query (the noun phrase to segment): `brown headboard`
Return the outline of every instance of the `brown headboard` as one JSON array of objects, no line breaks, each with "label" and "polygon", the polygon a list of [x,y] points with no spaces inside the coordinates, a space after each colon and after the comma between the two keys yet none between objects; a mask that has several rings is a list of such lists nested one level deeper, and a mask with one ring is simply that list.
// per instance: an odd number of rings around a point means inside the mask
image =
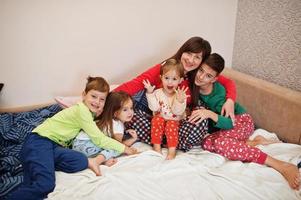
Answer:
[{"label": "brown headboard", "polygon": [[251,114],[257,127],[276,133],[281,140],[292,143],[301,144],[301,93],[280,86],[254,77],[234,70],[227,67],[223,72],[225,76],[230,78],[235,81],[237,89],[237,101],[247,109],[247,112]]}]

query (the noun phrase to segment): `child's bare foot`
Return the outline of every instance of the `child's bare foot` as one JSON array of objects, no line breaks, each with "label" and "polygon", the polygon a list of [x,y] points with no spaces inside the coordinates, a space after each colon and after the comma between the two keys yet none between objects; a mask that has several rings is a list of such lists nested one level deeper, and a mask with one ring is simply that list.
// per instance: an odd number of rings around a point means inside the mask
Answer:
[{"label": "child's bare foot", "polygon": [[100,176],[101,174],[98,162],[97,162],[96,158],[88,158],[88,168],[92,170],[96,175],[96,176]]},{"label": "child's bare foot", "polygon": [[285,178],[292,189],[298,190],[300,186],[300,175],[297,166],[290,163],[278,160],[275,159],[269,156],[268,155],[266,162],[266,164],[272,167],[282,174],[283,177]]},{"label": "child's bare foot", "polygon": [[247,143],[247,144],[251,146],[262,145],[266,145],[276,143],[280,143],[280,141],[275,140],[271,139],[267,139],[264,137],[259,135],[257,136],[252,140],[248,140]]},{"label": "child's bare foot", "polygon": [[153,144],[153,150],[161,154],[162,154],[162,152],[161,145],[159,144]]},{"label": "child's bare foot", "polygon": [[167,155],[165,159],[167,160],[171,160],[175,158],[176,156],[176,148],[172,147],[170,148],[168,148],[168,152]]},{"label": "child's bare foot", "polygon": [[108,160],[104,162],[104,166],[105,165],[109,167],[117,163],[117,159],[115,158],[112,158],[108,159]]}]

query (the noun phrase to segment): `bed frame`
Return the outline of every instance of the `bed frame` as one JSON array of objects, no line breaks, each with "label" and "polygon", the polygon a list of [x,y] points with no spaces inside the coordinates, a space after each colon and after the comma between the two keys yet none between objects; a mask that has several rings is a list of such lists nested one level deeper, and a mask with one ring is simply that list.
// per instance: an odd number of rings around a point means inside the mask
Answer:
[{"label": "bed frame", "polygon": [[[224,75],[235,81],[237,88],[237,92],[238,96],[237,101],[241,103],[253,117],[257,127],[276,133],[277,135],[282,141],[297,144],[301,144],[301,93],[296,91],[291,90],[266,81],[254,77],[229,68],[226,68],[223,72]],[[9,108],[0,108],[0,112],[16,112],[27,111],[55,103],[53,102],[43,104],[23,107]]]},{"label": "bed frame", "polygon": [[276,133],[281,140],[290,143],[301,144],[301,93],[280,86],[254,77],[234,70],[229,68],[227,68],[223,73],[225,76],[230,78],[235,81],[237,89],[237,101],[243,105],[252,116],[257,127]]}]

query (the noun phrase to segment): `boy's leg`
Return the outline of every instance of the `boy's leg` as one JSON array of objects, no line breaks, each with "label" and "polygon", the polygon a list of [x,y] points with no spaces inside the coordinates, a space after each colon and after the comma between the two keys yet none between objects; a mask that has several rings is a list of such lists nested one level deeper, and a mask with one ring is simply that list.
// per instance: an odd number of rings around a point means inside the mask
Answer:
[{"label": "boy's leg", "polygon": [[163,118],[159,116],[154,116],[151,122],[151,142],[153,145],[153,149],[158,152],[161,153],[161,145],[162,139],[164,132],[164,128],[165,122],[164,118]]},{"label": "boy's leg", "polygon": [[21,151],[21,161],[23,166],[24,174],[24,182],[9,195],[8,194],[8,199],[26,199],[30,200],[35,199],[42,199],[46,198],[48,194],[54,190],[55,186],[55,173],[53,151],[53,147],[54,143],[48,139],[40,136],[35,133],[31,133],[26,140]]},{"label": "boy's leg", "polygon": [[85,169],[88,167],[88,160],[86,155],[80,152],[70,149],[62,147],[56,144],[54,149],[54,153],[55,169],[58,171],[62,171],[68,173],[73,173],[84,170]]},{"label": "boy's leg", "polygon": [[241,141],[247,141],[249,137],[253,134],[254,130],[254,123],[252,118],[249,114],[245,113],[246,114],[236,115],[235,118],[235,126],[231,129],[227,130],[223,130],[217,131],[222,135],[225,137],[233,138],[238,140]]},{"label": "boy's leg", "polygon": [[300,175],[297,166],[290,163],[278,160],[268,155],[264,163],[265,164],[273,168],[283,175],[283,177],[287,180],[289,184],[292,189],[299,190],[300,184]]}]

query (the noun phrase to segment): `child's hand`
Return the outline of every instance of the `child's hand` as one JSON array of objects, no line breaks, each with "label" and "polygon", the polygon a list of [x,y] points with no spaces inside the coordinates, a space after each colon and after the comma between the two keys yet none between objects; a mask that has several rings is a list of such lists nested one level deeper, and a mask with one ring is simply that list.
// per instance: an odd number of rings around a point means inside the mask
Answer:
[{"label": "child's hand", "polygon": [[181,88],[179,87],[176,91],[175,89],[176,94],[176,98],[180,103],[184,103],[187,97],[186,93],[188,89],[188,88],[184,86]]},{"label": "child's hand", "polygon": [[151,93],[149,94],[153,93],[153,92],[155,88],[155,86],[152,86],[149,81],[150,80],[145,79],[147,80],[143,80],[143,84],[145,88],[147,91],[147,93]]},{"label": "child's hand", "polygon": [[125,131],[129,134],[130,134],[133,139],[137,140],[138,136],[135,130],[133,129],[129,129]]},{"label": "child's hand", "polygon": [[139,153],[137,152],[139,151],[135,148],[126,146],[125,147],[124,153],[128,155],[131,155]]}]

